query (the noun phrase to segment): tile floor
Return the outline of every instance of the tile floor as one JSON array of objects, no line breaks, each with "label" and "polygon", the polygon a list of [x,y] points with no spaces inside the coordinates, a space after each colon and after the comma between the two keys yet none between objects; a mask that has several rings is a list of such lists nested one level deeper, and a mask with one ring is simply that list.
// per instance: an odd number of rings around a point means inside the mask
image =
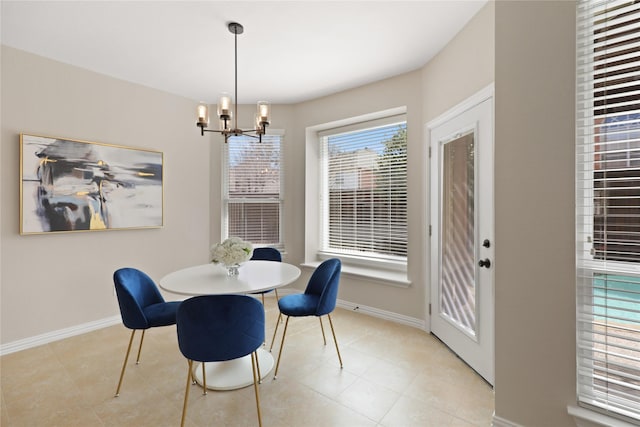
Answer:
[{"label": "tile floor", "polygon": [[[432,336],[417,329],[342,309],[337,309],[332,316],[344,364],[341,371],[326,319],[328,345],[324,347],[317,318],[291,318],[278,378],[273,380],[273,370],[260,386],[263,427],[307,426],[462,427],[491,425],[494,403],[492,388]],[[0,360],[2,399],[0,425],[4,427],[78,426],[87,427],[114,426],[178,426],[180,422],[186,376],[187,363],[178,350],[175,326],[149,330],[146,335],[140,364],[136,366],[133,349],[119,398],[114,395],[130,332],[120,324],[93,332],[4,356]],[[204,397],[199,386],[193,385],[190,394],[186,426],[255,426],[257,421],[253,386],[231,391],[211,391]],[[267,298],[267,340],[269,345],[278,314],[274,297]],[[272,353],[276,357],[282,327]]]}]

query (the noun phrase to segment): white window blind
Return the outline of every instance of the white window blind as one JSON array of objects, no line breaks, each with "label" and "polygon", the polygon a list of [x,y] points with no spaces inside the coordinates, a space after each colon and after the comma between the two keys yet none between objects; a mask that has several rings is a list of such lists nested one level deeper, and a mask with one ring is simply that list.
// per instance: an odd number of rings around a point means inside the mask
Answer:
[{"label": "white window blind", "polygon": [[577,217],[577,390],[579,404],[636,422],[640,421],[640,3],[627,0],[588,1],[580,0],[578,4],[577,41],[577,123],[576,171]]},{"label": "white window blind", "polygon": [[224,166],[224,215],[227,237],[235,236],[251,242],[255,245],[281,247],[282,197],[281,185],[282,181],[281,156],[282,135],[262,135],[262,142],[248,136],[231,137],[225,147]]},{"label": "white window blind", "polygon": [[320,136],[322,172],[322,243],[321,252],[332,254],[384,260],[406,260],[407,248],[407,157],[406,122],[403,115],[322,132]]}]

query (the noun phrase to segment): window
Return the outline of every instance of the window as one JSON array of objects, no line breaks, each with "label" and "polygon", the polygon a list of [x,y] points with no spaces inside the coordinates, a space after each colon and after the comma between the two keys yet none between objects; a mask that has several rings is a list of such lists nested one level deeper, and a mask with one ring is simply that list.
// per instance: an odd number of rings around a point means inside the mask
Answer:
[{"label": "window", "polygon": [[577,376],[578,400],[581,405],[636,422],[640,421],[640,4],[630,0],[580,1],[578,2],[577,111],[576,188],[577,196]]},{"label": "window", "polygon": [[263,135],[261,144],[257,139],[247,136],[231,137],[224,149],[224,196],[223,215],[226,235],[239,237],[252,243],[257,246],[271,246],[282,247],[281,231],[282,217],[282,187],[281,150],[282,134],[275,134]]},{"label": "window", "polygon": [[401,115],[325,130],[319,133],[321,187],[321,234],[319,251],[322,257],[337,256],[351,263],[365,262],[369,264],[375,262],[388,268],[396,263],[406,267],[407,245],[407,145],[405,116]]}]

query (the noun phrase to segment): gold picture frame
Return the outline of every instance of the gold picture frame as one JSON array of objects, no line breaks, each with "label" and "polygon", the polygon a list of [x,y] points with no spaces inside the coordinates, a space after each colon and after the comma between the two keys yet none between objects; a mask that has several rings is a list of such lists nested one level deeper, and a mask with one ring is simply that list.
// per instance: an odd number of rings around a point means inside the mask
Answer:
[{"label": "gold picture frame", "polygon": [[161,228],[164,223],[163,183],[164,161],[162,152],[94,142],[20,133],[20,235],[67,232],[153,228]]}]

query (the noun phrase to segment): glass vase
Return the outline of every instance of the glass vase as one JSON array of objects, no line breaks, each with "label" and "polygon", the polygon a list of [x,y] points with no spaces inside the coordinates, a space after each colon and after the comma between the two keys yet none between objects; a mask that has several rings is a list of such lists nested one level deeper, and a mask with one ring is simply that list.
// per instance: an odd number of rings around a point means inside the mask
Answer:
[{"label": "glass vase", "polygon": [[227,271],[227,276],[232,277],[238,276],[239,272],[239,269],[240,265],[236,263],[237,264],[226,265]]}]

